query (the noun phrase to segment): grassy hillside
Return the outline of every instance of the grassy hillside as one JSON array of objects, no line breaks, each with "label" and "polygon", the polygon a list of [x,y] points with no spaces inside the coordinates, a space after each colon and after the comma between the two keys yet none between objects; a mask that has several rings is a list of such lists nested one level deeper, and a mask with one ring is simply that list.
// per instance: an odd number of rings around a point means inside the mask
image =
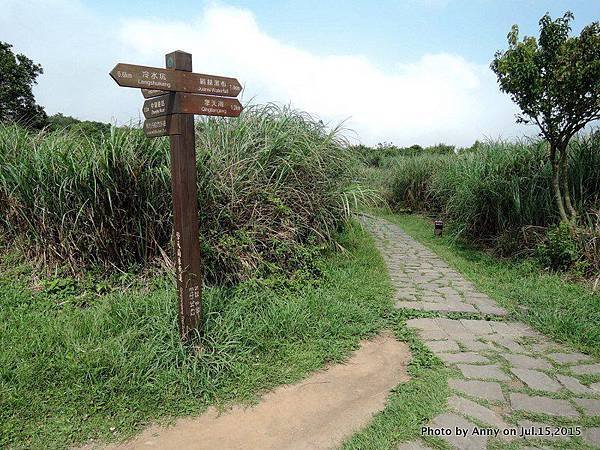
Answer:
[{"label": "grassy hillside", "polygon": [[[330,244],[353,205],[364,198],[365,191],[356,181],[355,164],[338,129],[330,130],[307,114],[270,105],[247,108],[238,119],[208,119],[197,123],[198,193],[203,252],[207,278],[211,281],[237,281],[278,272],[311,271],[311,247]],[[134,265],[145,265],[169,250],[171,238],[171,195],[168,138],[146,139],[140,129],[112,128],[110,133],[84,134],[80,128],[33,134],[16,126],[0,125],[0,222],[0,228],[12,245],[20,244],[34,258],[68,265],[75,272],[94,266],[108,270],[127,269]]]}]

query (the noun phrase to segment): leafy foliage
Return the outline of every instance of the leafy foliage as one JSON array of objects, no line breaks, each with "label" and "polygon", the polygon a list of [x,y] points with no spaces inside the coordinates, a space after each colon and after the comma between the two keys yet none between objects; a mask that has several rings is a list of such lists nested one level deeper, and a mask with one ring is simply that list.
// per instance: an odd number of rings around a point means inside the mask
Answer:
[{"label": "leafy foliage", "polygon": [[358,154],[363,163],[370,167],[387,167],[397,158],[405,156],[414,156],[422,154],[447,154],[455,151],[455,147],[442,143],[424,148],[416,144],[409,147],[399,147],[389,143],[385,142],[379,144],[374,148],[364,145],[360,145],[351,147],[354,153]]},{"label": "leafy foliage", "polygon": [[501,90],[508,93],[522,111],[517,117],[517,122],[534,123],[539,127],[541,136],[548,141],[550,149],[549,155],[552,166],[553,181],[552,185],[559,214],[563,220],[576,218],[576,211],[571,201],[569,190],[567,152],[569,139],[590,122],[600,118],[600,24],[595,22],[585,27],[579,37],[570,37],[572,13],[566,12],[563,17],[554,20],[547,14],[540,19],[540,38],[526,36],[520,42],[518,25],[514,25],[508,36],[509,49],[497,52],[491,66],[497,76]]},{"label": "leafy foliage", "polygon": [[496,73],[501,89],[509,94],[522,111],[517,120],[524,123],[535,122],[540,128],[542,136],[551,142],[567,140],[589,122],[600,117],[600,24],[595,22],[585,27],[579,37],[569,37],[572,13],[566,12],[564,16],[553,21],[547,13],[540,20],[540,40],[526,35],[520,43],[518,25],[514,25],[508,36],[509,49],[503,52],[497,52],[491,66],[492,70]]},{"label": "leafy foliage", "polygon": [[46,125],[47,116],[42,107],[36,104],[32,90],[32,86],[37,83],[37,77],[44,72],[41,66],[22,54],[14,54],[10,44],[0,41],[0,122],[15,122],[28,127],[39,129]]},{"label": "leafy foliage", "polygon": [[563,222],[558,225],[551,228],[547,234],[546,241],[538,247],[539,257],[547,266],[555,270],[568,270],[580,259],[583,253],[576,238],[573,235],[573,230],[567,223]]},{"label": "leafy foliage", "polygon": [[111,126],[110,124],[96,121],[82,121],[70,116],[66,116],[61,113],[56,113],[48,118],[48,129],[51,131],[58,131],[67,129],[73,131],[78,131],[87,137],[97,139],[110,132]]}]

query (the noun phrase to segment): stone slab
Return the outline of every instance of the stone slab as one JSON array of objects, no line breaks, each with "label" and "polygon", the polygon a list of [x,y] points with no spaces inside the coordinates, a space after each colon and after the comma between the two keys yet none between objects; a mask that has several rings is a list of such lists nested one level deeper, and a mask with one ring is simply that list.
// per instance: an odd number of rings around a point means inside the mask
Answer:
[{"label": "stone slab", "polygon": [[441,329],[434,319],[430,318],[413,318],[415,319],[410,319],[406,321],[407,326],[421,330],[430,330],[441,331]]},{"label": "stone slab", "polygon": [[600,400],[592,399],[587,399],[577,398],[573,401],[578,404],[578,406],[582,408],[587,415],[594,416],[600,416]]},{"label": "stone slab", "polygon": [[461,319],[460,322],[463,326],[466,329],[476,336],[488,334],[492,334],[493,332],[490,322],[483,320],[479,320]]},{"label": "stone slab", "polygon": [[580,381],[576,378],[561,374],[556,374],[555,376],[562,385],[571,392],[576,394],[591,395],[595,394],[594,390],[589,388],[584,385],[580,383]]},{"label": "stone slab", "polygon": [[600,447],[600,427],[594,427],[583,430],[582,435],[582,440],[591,446],[596,446]]},{"label": "stone slab", "polygon": [[425,330],[427,331],[422,331],[418,334],[423,340],[427,341],[442,340],[446,340],[450,339],[450,335],[449,337],[448,334],[441,330],[429,330],[431,331]]},{"label": "stone slab", "polygon": [[493,345],[489,343],[485,343],[478,340],[470,339],[472,338],[456,337],[456,341],[467,349],[471,351],[497,351],[497,348]]},{"label": "stone slab", "polygon": [[475,303],[476,308],[483,314],[498,316],[504,316],[508,315],[507,311],[503,308],[498,306],[489,304],[487,302],[482,304],[480,303]]},{"label": "stone slab", "polygon": [[572,364],[577,362],[590,360],[589,356],[581,353],[577,353],[573,352],[574,353],[551,353],[547,356],[552,359],[556,362],[562,364]]},{"label": "stone slab", "polygon": [[522,411],[545,414],[553,416],[572,417],[579,417],[579,413],[575,409],[567,400],[555,399],[539,396],[531,396],[519,393],[510,393],[510,402],[513,409]]},{"label": "stone slab", "polygon": [[501,353],[501,356],[509,362],[512,366],[520,368],[529,369],[539,369],[548,370],[552,368],[552,365],[547,361],[543,359],[520,354]]},{"label": "stone slab", "polygon": [[449,319],[443,318],[436,318],[435,321],[438,326],[443,330],[450,335],[456,337],[461,336],[465,336],[472,337],[472,332],[462,324],[460,320]]},{"label": "stone slab", "polygon": [[592,364],[573,366],[570,368],[573,373],[581,375],[587,374],[592,375],[600,374],[600,363],[595,363],[597,364]]},{"label": "stone slab", "polygon": [[462,373],[465,378],[472,379],[487,379],[499,381],[510,381],[510,376],[503,372],[499,366],[495,365],[477,365],[459,364],[457,367]]},{"label": "stone slab", "polygon": [[460,353],[439,353],[436,355],[445,362],[449,364],[466,363],[489,363],[489,359],[475,352],[462,352]]},{"label": "stone slab", "polygon": [[519,368],[511,368],[511,372],[516,376],[531,389],[552,392],[557,392],[562,389],[562,385],[545,374],[545,373],[535,370]]},{"label": "stone slab", "polygon": [[481,422],[500,429],[501,430],[510,427],[498,414],[484,406],[481,405],[471,400],[457,396],[453,396],[448,399],[448,406],[455,411],[463,415],[468,416]]},{"label": "stone slab", "polygon": [[517,353],[521,353],[525,354],[529,353],[525,347],[518,343],[512,338],[497,334],[486,336],[486,339],[491,341],[498,345],[507,348],[510,352]]},{"label": "stone slab", "polygon": [[484,436],[476,436],[468,435],[467,437],[461,436],[457,436],[453,431],[458,427],[463,429],[472,430],[476,425],[470,421],[455,413],[444,413],[435,417],[432,422],[433,427],[443,428],[452,430],[452,434],[447,436],[441,436],[442,439],[452,446],[452,448],[463,450],[483,450],[487,448],[487,444],[488,438]]},{"label": "stone slab", "polygon": [[451,388],[464,394],[484,399],[490,401],[499,401],[504,402],[505,400],[500,384],[496,382],[492,382],[475,380],[469,380],[451,379],[447,382]]},{"label": "stone slab", "polygon": [[455,341],[449,340],[443,341],[432,341],[426,342],[426,346],[435,353],[446,352],[456,352],[461,350],[458,345]]}]

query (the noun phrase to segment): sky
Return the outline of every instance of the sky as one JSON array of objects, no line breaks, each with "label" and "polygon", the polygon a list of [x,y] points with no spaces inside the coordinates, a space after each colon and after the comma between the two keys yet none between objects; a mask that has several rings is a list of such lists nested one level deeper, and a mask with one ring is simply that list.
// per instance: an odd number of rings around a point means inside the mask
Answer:
[{"label": "sky", "polygon": [[0,40],[12,44],[17,52],[24,53],[45,68],[34,91],[37,100],[50,115],[58,112],[78,118],[123,124],[141,120],[142,97],[138,89],[121,88],[107,75],[117,62],[164,67],[164,54],[177,49],[192,53],[194,72],[235,77],[243,84],[242,104],[275,102],[305,111],[334,127],[342,122],[349,140],[372,145],[385,141],[400,145],[447,143],[466,147],[478,139],[504,139],[537,134],[534,128],[515,124],[516,108],[506,94],[501,93],[489,65],[496,51],[506,48],[506,36],[512,24],[518,24],[523,35],[538,35],[538,19],[547,11],[555,18],[570,9],[575,15],[572,32],[578,33],[584,25],[600,19],[599,1],[483,0],[410,0],[402,1],[276,0],[223,1],[189,0],[0,0]]}]

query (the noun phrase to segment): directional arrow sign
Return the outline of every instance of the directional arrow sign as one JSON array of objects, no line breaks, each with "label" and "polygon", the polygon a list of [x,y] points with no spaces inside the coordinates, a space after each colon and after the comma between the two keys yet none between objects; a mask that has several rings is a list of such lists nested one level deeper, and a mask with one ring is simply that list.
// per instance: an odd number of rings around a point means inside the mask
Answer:
[{"label": "directional arrow sign", "polygon": [[113,69],[110,73],[111,77],[121,86],[125,87],[142,88],[154,90],[160,90],[217,95],[228,97],[237,97],[242,88],[238,80],[232,78],[188,72],[179,70],[166,69],[119,63]]},{"label": "directional arrow sign", "polygon": [[143,128],[145,135],[149,138],[171,135],[178,135],[182,134],[182,116],[177,114],[154,118],[145,120]]},{"label": "directional arrow sign", "polygon": [[161,95],[167,94],[170,92],[166,91],[153,89],[144,89],[144,87],[141,91],[144,98],[152,98]]},{"label": "directional arrow sign", "polygon": [[177,93],[175,94],[167,94],[149,99],[144,102],[143,111],[145,117],[150,118],[164,116],[171,114],[195,114],[228,117],[235,117],[239,116],[243,108],[241,104],[237,99],[184,93]]}]

